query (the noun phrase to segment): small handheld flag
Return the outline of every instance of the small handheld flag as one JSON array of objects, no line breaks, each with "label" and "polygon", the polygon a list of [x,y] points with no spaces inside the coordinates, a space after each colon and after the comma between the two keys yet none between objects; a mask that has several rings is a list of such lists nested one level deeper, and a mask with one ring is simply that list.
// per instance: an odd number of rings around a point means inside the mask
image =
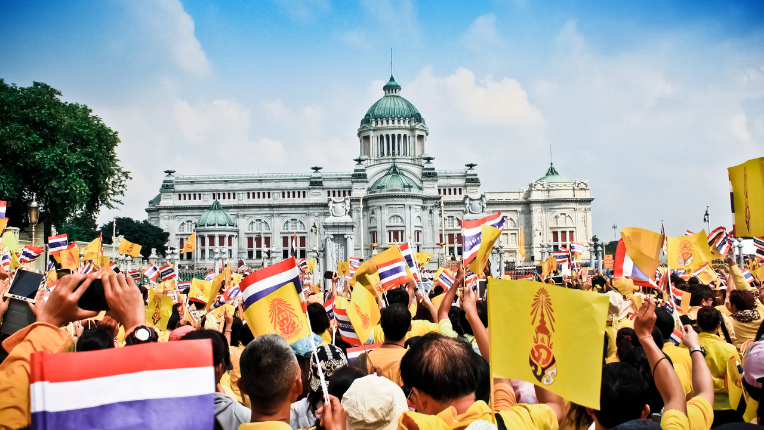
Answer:
[{"label": "small handheld flag", "polygon": [[500,212],[477,220],[462,220],[463,251],[463,260],[467,262],[473,260],[477,255],[481,241],[481,225],[486,224],[499,230],[503,230],[504,224],[504,218]]},{"label": "small handheld flag", "polygon": [[5,218],[7,206],[7,202],[5,201],[0,200],[0,218]]},{"label": "small handheld flag", "polygon": [[405,243],[398,246],[399,250],[405,261],[415,281],[418,282],[420,281],[417,268],[415,255],[413,253],[409,243]]},{"label": "small handheld flag", "polygon": [[439,285],[443,287],[446,291],[450,289],[455,281],[455,275],[449,270],[443,267],[439,267],[432,285],[436,286]]},{"label": "small handheld flag", "polygon": [[755,252],[755,257],[759,260],[764,260],[764,237],[754,237],[753,240],[754,246],[756,251]]},{"label": "small handheld flag", "polygon": [[171,279],[175,279],[176,275],[175,271],[172,265],[168,264],[168,265],[163,266],[158,270],[160,271],[160,275],[163,281]]},{"label": "small handheld flag", "polygon": [[342,297],[335,297],[335,302],[334,313],[338,331],[342,339],[346,342],[352,345],[360,345],[363,343],[359,338],[354,329],[347,312],[347,308],[349,305],[348,301]]},{"label": "small handheld flag", "polygon": [[192,281],[188,280],[190,281],[183,281],[178,283],[177,287],[179,292],[184,294],[188,292],[191,286]]},{"label": "small handheld flag", "polygon": [[144,270],[143,275],[145,275],[149,280],[154,281],[157,277],[159,274],[159,269],[152,263]]},{"label": "small handheld flag", "polygon": [[48,238],[49,254],[54,255],[58,254],[61,251],[67,249],[68,245],[68,240],[66,234],[61,234],[63,235],[52,236]]},{"label": "small handheld flag", "polygon": [[212,281],[215,277],[215,272],[213,271],[209,271],[205,276],[205,281]]},{"label": "small handheld flag", "polygon": [[44,248],[40,247],[30,246],[23,246],[20,260],[21,264],[30,263],[34,261],[44,252]]}]

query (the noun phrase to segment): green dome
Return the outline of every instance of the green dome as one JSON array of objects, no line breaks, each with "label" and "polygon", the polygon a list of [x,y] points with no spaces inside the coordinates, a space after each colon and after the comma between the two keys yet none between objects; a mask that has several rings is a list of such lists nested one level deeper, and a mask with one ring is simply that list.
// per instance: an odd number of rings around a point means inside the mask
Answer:
[{"label": "green dome", "polygon": [[400,192],[421,192],[422,188],[413,180],[407,176],[394,164],[393,164],[386,174],[376,180],[372,186],[368,190],[369,193]]},{"label": "green dome", "polygon": [[557,170],[554,168],[553,163],[550,163],[550,167],[547,172],[545,176],[537,180],[536,182],[544,181],[547,183],[569,183],[573,182],[568,178],[564,176],[559,174]]},{"label": "green dome", "polygon": [[220,203],[215,199],[210,209],[202,214],[197,221],[197,227],[201,228],[206,227],[236,227],[236,223],[227,212],[224,211]]},{"label": "green dome", "polygon": [[401,87],[391,75],[389,82],[383,88],[385,95],[371,106],[360,123],[363,124],[369,124],[372,120],[385,119],[410,119],[417,123],[424,123],[425,121],[415,106],[407,100],[399,95]]}]

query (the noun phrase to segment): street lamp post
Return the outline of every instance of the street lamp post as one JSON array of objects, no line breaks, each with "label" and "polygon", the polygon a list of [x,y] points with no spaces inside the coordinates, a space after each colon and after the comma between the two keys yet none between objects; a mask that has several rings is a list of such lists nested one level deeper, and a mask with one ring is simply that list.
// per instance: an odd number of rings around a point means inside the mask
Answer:
[{"label": "street lamp post", "polygon": [[707,206],[707,209],[704,215],[704,222],[706,223],[707,227],[706,232],[709,233],[710,233],[710,217],[709,210],[710,206]]},{"label": "street lamp post", "polygon": [[32,202],[28,205],[29,213],[28,211],[30,226],[31,224],[32,232],[31,245],[34,246],[35,240],[35,229],[37,222],[38,224],[39,206],[36,200],[36,196],[34,193]]}]

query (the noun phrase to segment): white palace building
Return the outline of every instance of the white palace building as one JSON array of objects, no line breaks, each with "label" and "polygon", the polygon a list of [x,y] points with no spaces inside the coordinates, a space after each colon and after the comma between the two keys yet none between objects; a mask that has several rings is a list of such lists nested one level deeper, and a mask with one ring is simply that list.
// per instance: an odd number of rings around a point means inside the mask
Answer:
[{"label": "white palace building", "polygon": [[[438,170],[427,152],[429,130],[422,115],[413,104],[401,96],[401,87],[392,77],[383,88],[384,96],[371,106],[362,118],[357,132],[359,153],[352,172],[322,172],[320,167],[312,167],[313,172],[264,174],[184,175],[168,170],[157,196],[150,201],[146,210],[149,222],[170,233],[169,246],[180,248],[193,232],[197,232],[197,251],[181,255],[180,266],[212,267],[219,260],[242,262],[249,267],[258,268],[287,257],[291,238],[296,233],[300,257],[317,258],[322,271],[351,256],[365,258],[396,243],[409,242],[418,250],[435,253],[429,268],[435,268],[445,260],[460,259],[461,249],[460,220],[479,217],[499,211],[506,217],[505,228],[495,253],[501,261],[524,265],[538,263],[549,250],[575,242],[589,244],[592,234],[591,198],[588,181],[569,180],[550,166],[544,176],[515,191],[483,191],[475,163],[456,170]],[[520,257],[519,248],[521,231],[524,236],[525,257]],[[588,245],[582,259],[590,259]]]}]

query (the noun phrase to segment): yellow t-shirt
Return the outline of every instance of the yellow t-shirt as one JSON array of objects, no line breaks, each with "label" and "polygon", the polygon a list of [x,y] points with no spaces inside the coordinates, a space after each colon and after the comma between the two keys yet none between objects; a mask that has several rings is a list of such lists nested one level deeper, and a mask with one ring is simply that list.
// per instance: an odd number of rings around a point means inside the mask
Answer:
[{"label": "yellow t-shirt", "polygon": [[373,365],[381,368],[383,376],[396,383],[397,385],[402,386],[403,382],[400,373],[400,361],[407,351],[402,347],[394,346],[390,348],[379,347],[368,353],[370,359]]},{"label": "yellow t-shirt", "polygon": [[670,358],[673,363],[674,369],[681,383],[685,396],[692,392],[692,360],[688,350],[677,347],[670,342],[665,342],[662,351]]},{"label": "yellow t-shirt", "polygon": [[705,348],[706,352],[705,360],[709,368],[713,383],[715,396],[713,410],[731,410],[728,393],[724,386],[724,382],[727,374],[727,365],[730,358],[738,356],[735,346],[727,343],[722,339],[709,333],[698,333],[699,344]]},{"label": "yellow t-shirt", "polygon": [[[411,326],[411,330],[406,334],[405,339],[417,336],[422,336],[430,332],[438,332],[446,336],[455,337],[458,335],[453,329],[450,320],[446,318],[437,323],[430,323],[429,321],[421,320],[412,320]],[[378,323],[373,330],[373,343],[383,343],[385,340],[384,334],[380,324]]]},{"label": "yellow t-shirt", "polygon": [[527,404],[517,404],[508,410],[499,412],[505,424],[507,429],[527,429],[550,430],[557,430],[559,426],[556,415],[552,409],[546,404],[537,404],[533,405]]},{"label": "yellow t-shirt", "polygon": [[292,429],[290,425],[286,423],[279,421],[269,421],[265,422],[249,423],[244,423],[239,426],[238,430],[290,430]]},{"label": "yellow t-shirt", "polygon": [[[455,408],[450,407],[435,416],[412,412],[404,412],[398,422],[398,430],[409,430],[403,423],[408,419],[413,420],[418,426],[420,430],[448,430],[456,428],[465,428],[477,420],[481,420],[495,423],[488,405],[482,401],[476,401],[464,414],[457,414]],[[519,404],[499,413],[508,429],[558,430],[558,425],[556,415],[548,405],[537,405]]]},{"label": "yellow t-shirt", "polygon": [[710,430],[714,418],[712,406],[704,398],[696,396],[691,399],[687,404],[687,416],[678,410],[672,409],[664,411],[661,421],[661,428],[665,430]]}]

